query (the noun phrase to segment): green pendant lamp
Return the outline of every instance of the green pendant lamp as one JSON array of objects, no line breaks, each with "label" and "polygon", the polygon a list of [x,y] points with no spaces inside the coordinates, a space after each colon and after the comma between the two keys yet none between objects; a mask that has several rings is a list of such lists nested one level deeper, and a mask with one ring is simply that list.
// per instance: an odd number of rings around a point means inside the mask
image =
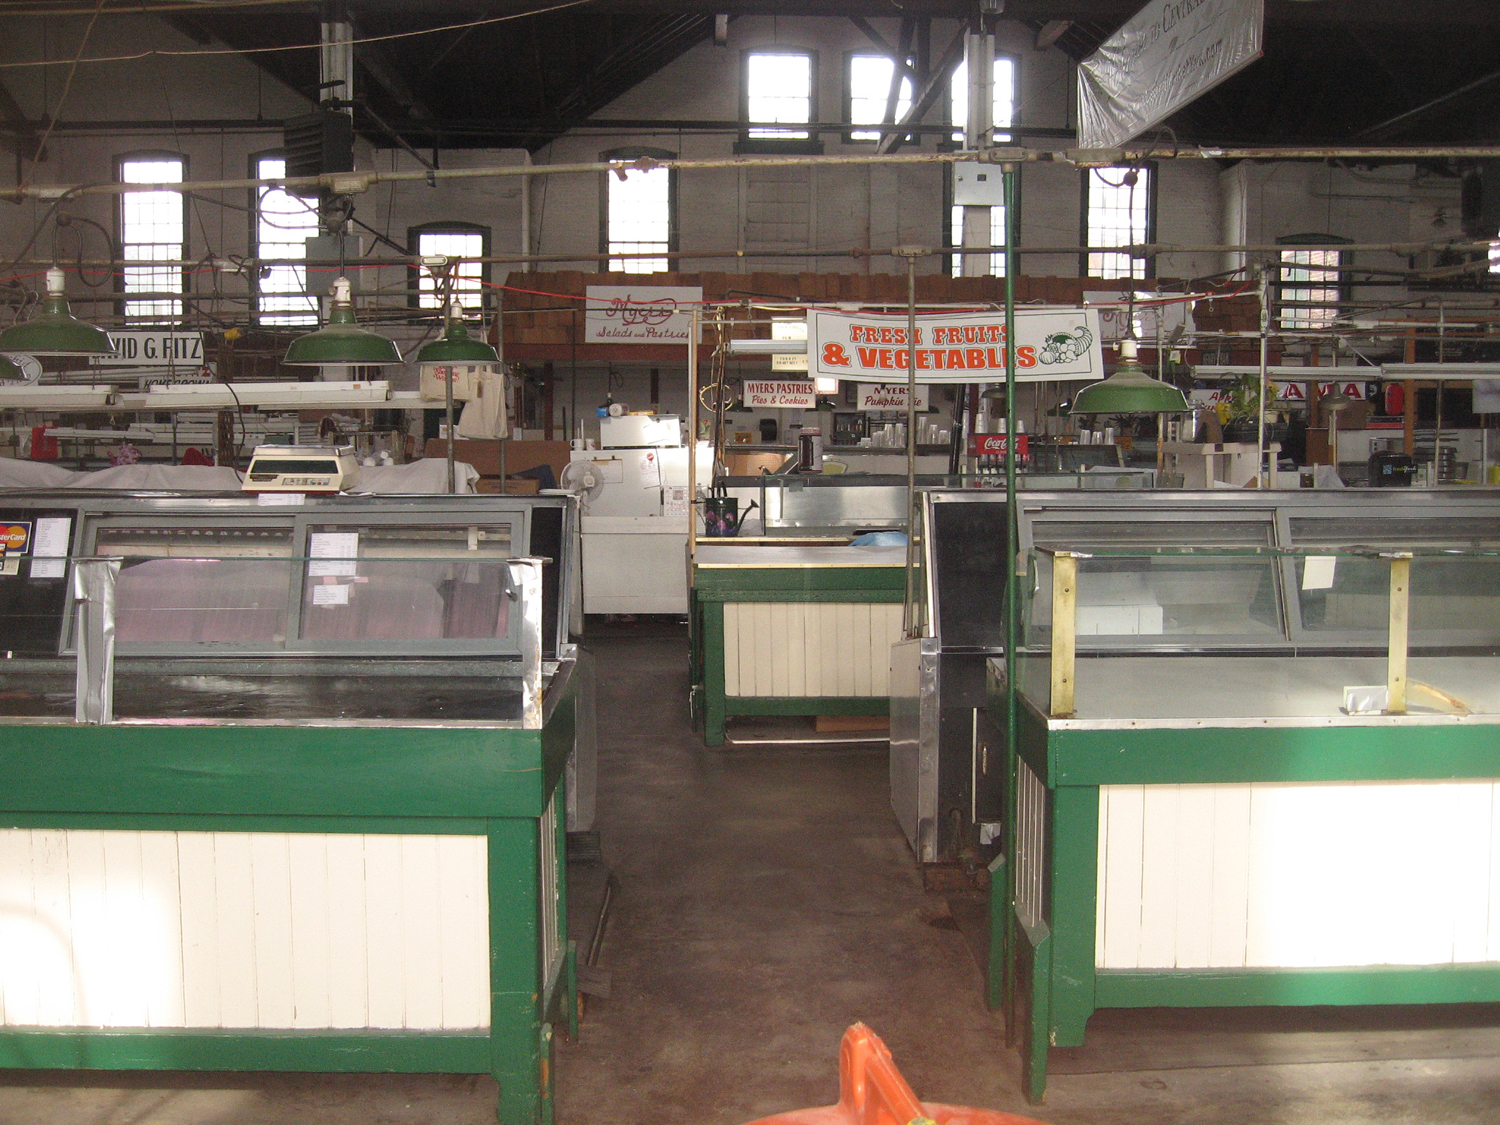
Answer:
[{"label": "green pendant lamp", "polygon": [[447,324],[442,338],[424,345],[418,352],[416,360],[419,365],[446,366],[497,366],[501,363],[496,349],[486,342],[474,339],[462,325],[461,311],[456,305],[448,305],[445,317]]},{"label": "green pendant lamp", "polygon": [[41,313],[27,321],[11,326],[0,333],[0,352],[41,356],[88,356],[113,354],[114,346],[106,332],[71,315],[65,295],[65,276],[62,270],[55,267],[47,271],[47,293]]},{"label": "green pendant lamp", "polygon": [[1077,394],[1071,408],[1072,414],[1155,414],[1187,412],[1189,407],[1183,392],[1167,383],[1151,378],[1139,364],[1137,341],[1126,338],[1119,343],[1121,362],[1113,374],[1100,382],[1089,385]]},{"label": "green pendant lamp", "polygon": [[401,364],[403,360],[395,341],[357,326],[353,307],[351,286],[348,278],[340,277],[333,283],[331,307],[327,326],[293,340],[283,360],[285,364],[325,367],[364,366],[384,366]]}]

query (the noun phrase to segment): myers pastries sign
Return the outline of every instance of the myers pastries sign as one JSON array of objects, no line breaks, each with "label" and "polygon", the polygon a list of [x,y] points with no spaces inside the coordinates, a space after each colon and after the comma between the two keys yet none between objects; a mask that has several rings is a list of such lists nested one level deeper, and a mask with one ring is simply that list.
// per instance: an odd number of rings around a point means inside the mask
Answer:
[{"label": "myers pastries sign", "polygon": [[742,397],[744,406],[752,408],[775,408],[814,409],[816,405],[815,384],[809,381],[797,380],[746,380],[743,385]]},{"label": "myers pastries sign", "polygon": [[[869,314],[815,311],[809,314],[809,358],[816,375],[880,383],[905,381],[908,355],[906,315],[897,314]],[[919,383],[980,383],[1004,381],[1009,344],[1003,312],[982,312],[919,314],[915,354],[916,378]],[[1015,367],[1018,381],[1101,379],[1104,375],[1098,315],[1094,309],[1016,309]]]},{"label": "myers pastries sign", "polygon": [[644,285],[627,287],[591,286],[586,288],[585,342],[591,343],[666,344],[686,344],[691,330],[692,308],[703,301],[702,287],[668,287]]}]

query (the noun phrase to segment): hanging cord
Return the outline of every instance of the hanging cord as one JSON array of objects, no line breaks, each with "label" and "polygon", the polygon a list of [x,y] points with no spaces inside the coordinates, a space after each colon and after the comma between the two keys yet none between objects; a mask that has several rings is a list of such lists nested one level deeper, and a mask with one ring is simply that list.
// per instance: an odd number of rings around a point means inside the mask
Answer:
[{"label": "hanging cord", "polygon": [[[37,157],[41,156],[67,101],[78,68],[89,42],[96,23],[105,6],[105,0],[98,0],[96,5],[85,28],[76,52],[72,60],[54,113],[49,116],[47,125],[36,147]],[[33,177],[27,180],[24,187],[28,188],[33,185],[36,166],[34,161],[32,165]]]}]

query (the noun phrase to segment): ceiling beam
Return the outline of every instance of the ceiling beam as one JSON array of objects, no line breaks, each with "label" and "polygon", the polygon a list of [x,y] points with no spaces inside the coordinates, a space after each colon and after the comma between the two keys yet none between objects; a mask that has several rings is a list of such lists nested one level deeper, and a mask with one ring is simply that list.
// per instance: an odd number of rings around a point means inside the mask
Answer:
[{"label": "ceiling beam", "polygon": [[909,63],[909,31],[912,21],[902,20],[901,33],[903,38],[908,44],[906,49],[898,52],[863,16],[850,16],[850,22],[866,36],[872,44],[886,57],[893,61],[897,69],[897,76],[904,76],[912,82],[914,90],[920,85],[920,79]]},{"label": "ceiling beam", "polygon": [[1500,71],[1496,71],[1410,110],[1356,133],[1353,137],[1360,140],[1379,139],[1399,134],[1404,128],[1448,106],[1454,101],[1492,85],[1500,79]]},{"label": "ceiling beam", "polygon": [[[910,72],[910,68],[905,64],[910,57],[911,42],[916,21],[904,18],[900,28],[898,54],[887,54],[893,64],[893,68],[882,118],[882,122],[887,124],[894,123],[896,113],[899,106],[899,96],[903,78],[903,70]],[[911,89],[915,90],[919,84],[913,80]]]},{"label": "ceiling beam", "polygon": [[[920,123],[948,83],[955,68],[963,56],[966,27],[961,26],[946,49],[938,64],[929,75],[900,124],[903,127]],[[883,135],[877,146],[877,153],[882,154],[894,152],[900,148],[905,136],[903,132],[893,132]]]},{"label": "ceiling beam", "polygon": [[43,145],[38,123],[28,119],[24,111],[4,85],[0,83],[0,147],[24,159],[35,162],[46,161],[48,153]]},{"label": "ceiling beam", "polygon": [[403,75],[400,67],[383,44],[375,43],[356,43],[354,49],[355,57],[372,80],[410,117],[423,120],[432,120],[436,116],[421,97],[416,94]]}]

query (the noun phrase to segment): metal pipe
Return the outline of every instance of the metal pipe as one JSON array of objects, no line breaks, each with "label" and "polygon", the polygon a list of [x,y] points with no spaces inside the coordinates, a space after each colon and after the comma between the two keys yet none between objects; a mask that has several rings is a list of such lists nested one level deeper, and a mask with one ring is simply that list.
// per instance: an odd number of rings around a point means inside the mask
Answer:
[{"label": "metal pipe", "polygon": [[1269,356],[1269,340],[1270,312],[1269,308],[1270,286],[1270,270],[1262,264],[1258,269],[1260,274],[1260,336],[1257,409],[1258,487],[1269,489],[1274,482],[1274,466],[1267,466],[1267,447],[1265,427]]},{"label": "metal pipe", "polygon": [[[1020,716],[1018,685],[1020,594],[1019,573],[1022,565],[1017,512],[1015,408],[1015,266],[1016,216],[1015,201],[1016,167],[1007,165],[1002,168],[1005,232],[1004,324],[1005,328],[1007,446],[1005,456],[1006,512],[1006,548],[1004,602],[1005,622],[1006,792],[1015,793],[1017,774]],[[1007,958],[1014,938],[1015,863],[1007,863],[1004,896],[1006,927],[1002,940],[1002,961]],[[1006,856],[1016,855],[1017,831],[1014,815],[1004,816]],[[1008,995],[1010,974],[1004,973]]]},{"label": "metal pipe", "polygon": [[[693,305],[691,313],[687,365],[689,429],[688,438],[689,443],[688,460],[689,475],[688,488],[689,499],[688,510],[689,518],[688,537],[687,580],[690,588],[694,585],[694,566],[696,554],[696,525],[701,503],[697,490],[697,469],[699,382],[699,356],[698,339],[700,328],[701,306]],[[573,383],[576,392],[576,364]],[[762,520],[766,517],[762,505]]]},{"label": "metal pipe", "polygon": [[1436,159],[1500,159],[1500,145],[1477,145],[1272,147],[1204,147],[1036,150],[1015,146],[994,147],[981,154],[971,151],[749,156],[626,161],[597,161],[547,165],[516,165],[410,171],[363,171],[295,177],[226,179],[157,184],[112,182],[66,185],[22,185],[0,194],[5,199],[52,199],[90,195],[115,195],[145,191],[247,191],[257,187],[324,188],[338,194],[358,194],[379,183],[428,182],[432,180],[607,173],[627,168],[693,170],[751,167],[822,167],[888,165],[939,165],[976,161],[999,164],[1064,163],[1086,168],[1169,160],[1386,160],[1406,162]]},{"label": "metal pipe", "polygon": [[[1251,253],[1279,254],[1286,246],[1271,244],[1147,244],[1100,246],[1078,245],[1014,247],[1013,252],[1019,255],[1075,256],[1098,251],[1121,252],[1143,257],[1188,254]],[[811,250],[718,250],[611,252],[610,258],[694,259],[823,258],[867,258],[891,256],[890,248],[850,247],[841,249]],[[1404,257],[1427,250],[1486,251],[1491,245],[1490,241],[1449,240],[1346,244],[1298,244],[1298,249],[1334,249],[1346,252],[1383,252]],[[505,264],[591,262],[595,257],[563,253],[545,254],[498,254],[452,257],[454,263]],[[154,266],[179,268],[203,268],[204,259],[84,259],[69,259],[67,265],[95,269]],[[416,257],[383,258],[367,256],[346,258],[345,266],[408,269],[421,261]],[[945,247],[930,254],[987,255],[1003,254],[1007,249],[1002,245]],[[265,257],[246,260],[247,265],[260,266],[292,265],[306,268],[306,258]],[[1334,304],[1341,308],[1381,307],[1353,301],[1328,302],[1285,302],[1288,306],[1325,307]],[[12,262],[12,267],[48,268],[56,263],[50,258],[31,258]],[[93,298],[83,294],[69,299],[76,301],[95,300],[119,301],[117,295]],[[182,298],[181,292],[166,292],[160,296]],[[1348,273],[1355,267],[1328,267]],[[1485,263],[1474,263],[1476,269]]]},{"label": "metal pipe", "polygon": [[916,334],[917,330],[916,291],[916,265],[919,258],[926,255],[925,247],[901,247],[907,263],[907,374],[906,493],[907,529],[903,634],[909,638],[918,636],[920,625],[914,602],[915,588],[916,533],[915,484],[917,447],[916,434]]},{"label": "metal pipe", "polygon": [[[523,180],[520,186],[519,195],[520,208],[519,231],[519,241],[520,253],[522,257],[529,257],[531,253],[531,242],[530,238],[531,224],[531,207],[530,180]],[[530,155],[528,151],[525,161],[530,162]]]}]

